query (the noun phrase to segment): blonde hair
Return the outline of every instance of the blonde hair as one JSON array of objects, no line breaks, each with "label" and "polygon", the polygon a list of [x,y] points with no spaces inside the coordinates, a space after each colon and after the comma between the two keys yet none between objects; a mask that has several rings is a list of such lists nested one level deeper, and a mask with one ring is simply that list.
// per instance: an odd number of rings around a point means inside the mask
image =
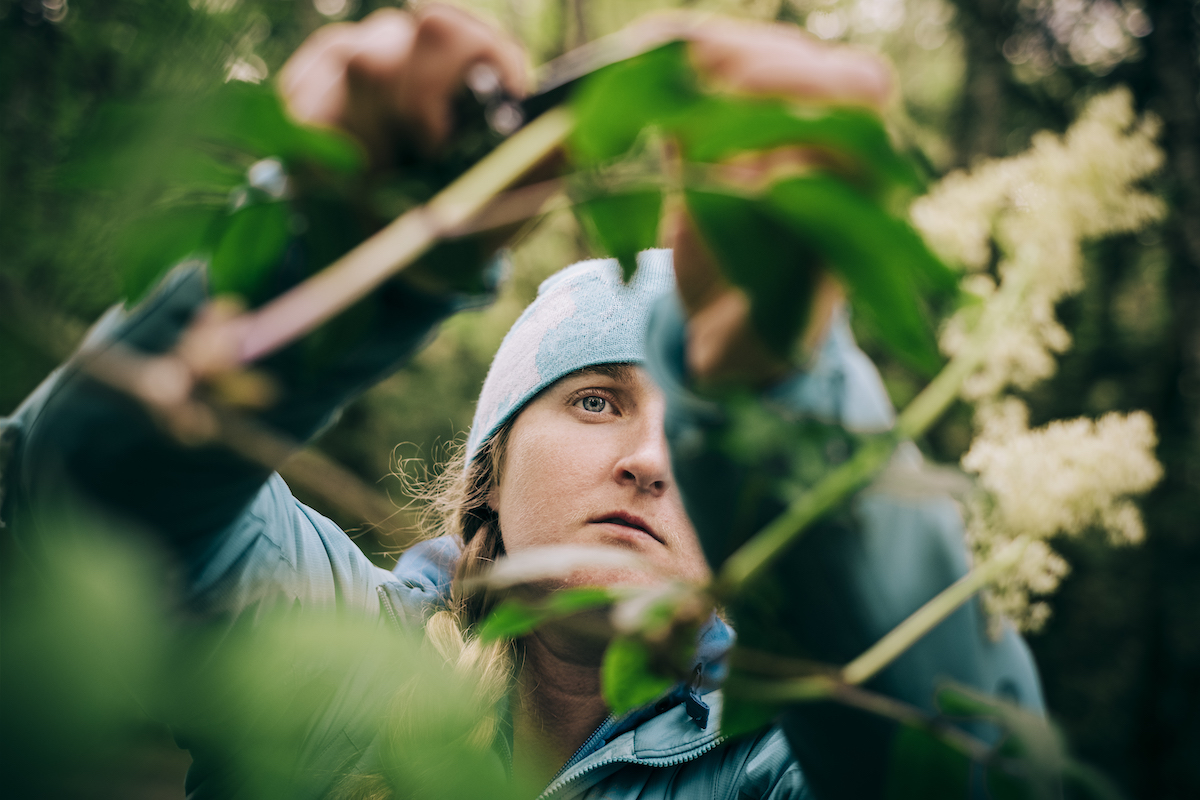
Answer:
[{"label": "blonde hair", "polygon": [[[460,444],[437,476],[418,491],[418,497],[426,503],[419,519],[426,538],[451,535],[459,539],[462,548],[448,606],[433,613],[424,624],[424,646],[433,650],[472,693],[471,704],[479,712],[464,729],[453,729],[453,740],[446,745],[462,745],[484,752],[493,744],[500,727],[499,709],[515,678],[517,646],[509,641],[482,642],[472,630],[493,608],[497,599],[488,591],[465,591],[463,587],[505,553],[498,518],[490,503],[498,489],[511,421],[498,430],[467,464],[465,446]],[[437,728],[436,724],[443,721],[438,695],[426,691],[414,680],[406,682],[389,700],[388,724],[382,732],[384,753],[403,754],[404,744]],[[329,794],[335,800],[392,800],[397,796],[386,774],[349,774]]]}]

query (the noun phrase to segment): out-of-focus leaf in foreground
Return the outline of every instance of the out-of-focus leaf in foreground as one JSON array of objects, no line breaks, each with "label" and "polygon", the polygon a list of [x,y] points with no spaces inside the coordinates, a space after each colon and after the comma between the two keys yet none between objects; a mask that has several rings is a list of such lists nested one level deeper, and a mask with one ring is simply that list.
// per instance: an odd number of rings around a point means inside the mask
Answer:
[{"label": "out-of-focus leaf in foreground", "polygon": [[643,250],[655,247],[657,243],[658,225],[663,203],[661,190],[653,189],[595,197],[576,205],[576,213],[583,219],[588,231],[604,252],[618,260],[624,278],[627,283],[636,271],[636,255]]},{"label": "out-of-focus leaf in foreground", "polygon": [[253,297],[267,268],[277,263],[290,232],[288,206],[276,197],[261,198],[246,186],[249,166],[268,157],[279,161],[284,173],[315,192],[333,192],[362,171],[365,162],[361,149],[346,136],[335,131],[299,125],[288,116],[273,86],[232,82],[202,96],[137,107],[113,106],[101,110],[91,135],[61,171],[61,183],[68,189],[123,199],[129,208],[115,213],[119,230],[112,249],[129,298],[138,300],[165,270],[190,254],[213,258],[214,289]]},{"label": "out-of-focus leaf in foreground", "polygon": [[[988,696],[967,687],[951,684],[937,691],[936,703],[943,713],[957,720],[988,721],[1000,728],[999,743],[986,764],[986,782],[989,795],[1000,800],[1052,800],[1063,795],[1064,783],[1075,790],[1071,795],[1105,800],[1120,800],[1120,795],[1105,777],[1070,756],[1063,736],[1054,724],[1043,716],[1010,702]],[[941,761],[950,757],[944,753],[950,748],[945,742],[935,742],[930,739],[922,745],[929,752],[941,747],[942,755],[930,756]],[[893,768],[904,772],[898,755],[893,761]],[[917,797],[911,791],[897,797]],[[900,775],[893,775],[893,782],[899,783]]]},{"label": "out-of-focus leaf in foreground", "polygon": [[[902,359],[928,373],[940,364],[925,299],[948,295],[956,288],[953,275],[932,255],[906,221],[897,215],[921,183],[913,164],[896,152],[879,117],[860,109],[831,106],[796,107],[783,101],[707,93],[699,87],[688,60],[685,43],[675,42],[603,69],[589,78],[571,101],[578,122],[568,147],[575,165],[585,170],[602,169],[633,150],[646,129],[654,129],[677,149],[686,176],[690,165],[712,165],[747,153],[787,147],[805,151],[806,174],[774,180],[764,193],[745,187],[693,184],[686,193],[689,210],[730,280],[749,294],[753,323],[769,347],[786,358],[804,325],[817,271],[826,267],[842,280],[861,319]],[[600,248],[620,260],[627,280],[634,267],[628,254],[648,245],[662,207],[648,197],[618,192],[611,197],[587,200],[581,213]]]},{"label": "out-of-focus leaf in foreground", "polygon": [[823,173],[778,182],[769,189],[767,207],[797,238],[821,254],[823,263],[843,281],[859,314],[909,363],[932,373],[940,362],[922,297],[933,294],[946,295],[956,290],[956,278],[928,249],[923,241],[907,223],[890,215],[842,180]]},{"label": "out-of-focus leaf in foreground", "polygon": [[65,796],[72,785],[116,770],[127,753],[123,747],[145,717],[133,697],[157,695],[168,635],[154,576],[165,574],[162,563],[132,541],[76,517],[65,516],[46,526],[48,540],[39,557],[37,569],[7,541],[5,548],[0,626],[5,634],[0,656],[0,759],[3,763],[5,791],[17,797]]},{"label": "out-of-focus leaf in foreground", "polygon": [[893,739],[885,791],[887,800],[966,800],[970,795],[971,762],[965,754],[923,729],[902,724]]},{"label": "out-of-focus leaf in foreground", "polygon": [[743,289],[750,298],[752,320],[763,341],[781,357],[787,358],[796,339],[805,325],[814,288],[819,255],[796,240],[787,227],[771,215],[761,202],[723,192],[691,190],[685,193],[689,211],[731,282]]},{"label": "out-of-focus leaf in foreground", "polygon": [[675,42],[605,68],[591,75],[573,97],[571,103],[577,121],[568,146],[573,160],[578,165],[594,165],[620,157],[632,147],[645,127],[658,124],[692,108],[701,97],[686,55],[686,44]]},{"label": "out-of-focus leaf in foreground", "polygon": [[674,681],[657,673],[653,667],[651,654],[645,643],[633,637],[618,637],[611,642],[605,653],[602,669],[602,691],[606,701],[614,713],[619,715],[650,702],[671,688]]},{"label": "out-of-focus leaf in foreground", "polygon": [[479,625],[478,635],[487,642],[503,638],[514,638],[527,634],[540,624],[605,606],[613,602],[613,593],[608,589],[596,587],[583,587],[555,592],[541,602],[529,603],[514,599],[504,601]]},{"label": "out-of-focus leaf in foreground", "polygon": [[215,236],[215,245],[211,254],[210,271],[213,292],[220,294],[231,293],[246,297],[253,296],[282,257],[289,237],[289,210],[287,204],[279,202],[250,203],[219,222],[220,233]]},{"label": "out-of-focus leaf in foreground", "polygon": [[117,776],[132,734],[145,724],[145,714],[169,725],[181,745],[203,754],[206,765],[221,764],[221,770],[202,777],[260,799],[313,796],[343,778],[345,742],[378,743],[379,759],[368,768],[408,798],[476,798],[482,785],[490,797],[530,796],[519,776],[511,783],[485,735],[482,745],[469,734],[494,729],[494,698],[482,696],[471,673],[452,668],[418,631],[405,631],[362,610],[270,595],[232,620],[191,607],[182,620],[167,589],[172,569],[151,541],[99,529],[94,523],[64,516],[38,544],[37,568],[23,555],[4,561],[2,619],[6,645],[0,652],[4,786],[16,796],[69,797],[81,785],[104,785],[107,776]]}]

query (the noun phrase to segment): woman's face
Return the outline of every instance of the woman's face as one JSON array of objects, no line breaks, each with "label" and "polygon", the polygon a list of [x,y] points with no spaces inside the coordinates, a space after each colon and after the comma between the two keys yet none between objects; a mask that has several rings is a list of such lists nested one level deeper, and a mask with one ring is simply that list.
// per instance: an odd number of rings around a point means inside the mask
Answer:
[{"label": "woman's face", "polygon": [[572,373],[543,391],[519,413],[508,436],[500,482],[489,503],[497,511],[506,552],[515,554],[532,547],[566,544],[611,547],[632,551],[648,564],[648,570],[587,569],[572,574],[569,583],[606,585],[652,583],[669,577],[697,583],[709,578],[709,570],[673,476],[663,427],[665,404],[662,393],[640,366],[611,365]]}]

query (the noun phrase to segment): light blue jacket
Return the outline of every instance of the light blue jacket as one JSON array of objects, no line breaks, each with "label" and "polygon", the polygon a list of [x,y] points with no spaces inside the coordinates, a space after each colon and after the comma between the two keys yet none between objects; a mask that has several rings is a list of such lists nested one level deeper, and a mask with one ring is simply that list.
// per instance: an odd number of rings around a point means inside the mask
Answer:
[{"label": "light blue jacket", "polygon": [[[69,363],[45,383],[3,426],[12,452],[5,476],[5,515],[35,558],[39,534],[65,492],[157,531],[185,565],[186,607],[230,626],[248,625],[272,607],[339,609],[402,628],[417,626],[447,594],[454,549],[439,541],[409,551],[392,572],[373,565],[334,523],[295,500],[282,479],[214,448],[185,449],[167,440],[132,402],[83,378]],[[863,796],[864,786],[879,787],[884,759],[868,757],[874,732],[836,710],[798,708],[758,735],[727,742],[719,737],[720,691],[702,696],[713,713],[706,726],[698,723],[680,698],[605,723],[547,787],[544,796],[562,798],[806,797],[815,783],[823,799]],[[944,495],[904,496],[867,490],[854,503],[848,528],[812,538],[821,547],[794,564],[799,628],[810,642],[830,642],[829,660],[857,652],[967,570],[957,509]],[[301,354],[284,352],[267,365],[282,378],[288,401],[266,415],[266,422],[302,440],[321,428],[341,404],[400,364],[456,304],[396,289],[362,338],[345,346],[336,362],[315,366]],[[980,608],[973,602],[956,613],[869,686],[930,710],[933,685],[944,677],[1041,708],[1037,675],[1024,643],[1011,630],[997,643],[984,635]],[[682,364],[682,323],[679,308],[668,302],[651,324],[651,370],[668,396],[668,433],[682,490],[697,528],[719,524],[739,475],[703,444],[706,430],[723,425],[719,407],[688,392]],[[859,430],[881,430],[891,424],[892,412],[876,370],[854,343],[844,319],[839,319],[813,368],[770,393],[763,402],[779,414],[815,416]],[[93,342],[113,338],[150,353],[168,349],[206,295],[202,268],[179,268],[150,300],[128,317],[111,317],[93,335]],[[376,732],[356,723],[355,704],[371,701],[348,690],[315,718],[298,762],[309,766],[295,797],[320,797],[333,782],[335,769],[352,768],[368,752]],[[194,763],[188,778],[189,798],[230,797],[239,794],[225,755],[181,731],[180,744],[191,747]],[[709,677],[720,678],[720,654],[730,643],[719,624],[701,649]],[[913,465],[920,460],[914,449],[905,455]]]}]

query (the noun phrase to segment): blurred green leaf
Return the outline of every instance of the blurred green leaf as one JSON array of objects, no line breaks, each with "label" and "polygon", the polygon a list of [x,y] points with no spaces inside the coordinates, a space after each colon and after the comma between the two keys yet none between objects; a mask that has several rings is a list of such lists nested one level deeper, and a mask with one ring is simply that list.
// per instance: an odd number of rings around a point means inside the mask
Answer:
[{"label": "blurred green leaf", "polygon": [[235,152],[204,150],[192,136],[195,130],[190,120],[197,115],[194,103],[187,104],[181,100],[171,104],[159,102],[135,105],[111,104],[100,109],[86,136],[73,148],[70,158],[57,173],[58,186],[67,190],[109,191],[130,185],[153,186],[162,189],[185,184],[190,191],[207,190],[226,193],[245,179],[246,156],[238,163]]},{"label": "blurred green leaf", "polygon": [[1050,800],[1061,795],[1062,776],[1069,760],[1064,741],[1051,722],[1041,715],[1019,706],[959,685],[942,687],[936,694],[938,709],[952,717],[993,720],[1001,727],[1004,737],[993,760],[988,764],[987,779],[989,788],[999,800]]},{"label": "blurred green leaf", "polygon": [[490,641],[503,638],[516,638],[529,632],[541,623],[610,604],[614,597],[609,589],[590,587],[579,587],[555,592],[542,602],[534,604],[527,603],[517,600],[507,600],[498,605],[479,626],[478,634],[483,641]]},{"label": "blurred green leaf", "polygon": [[1060,767],[1065,754],[1064,744],[1060,735],[1046,717],[1022,707],[959,685],[951,685],[941,688],[936,695],[937,706],[944,713],[950,716],[967,718],[986,718],[995,720],[1010,734],[1015,751],[1022,755],[1035,756],[1055,772]]},{"label": "blurred green leaf", "polygon": [[261,292],[263,279],[278,263],[288,242],[290,210],[287,204],[282,202],[249,203],[224,220],[212,256],[210,268],[213,292],[217,294],[232,293],[251,299]]},{"label": "blurred green leaf", "polygon": [[[158,694],[170,632],[159,601],[156,577],[165,573],[165,565],[145,542],[100,527],[93,518],[65,513],[38,529],[45,537],[20,554],[6,541],[0,585],[0,626],[5,640],[0,652],[0,747],[3,751],[6,792],[15,797],[67,796],[65,787],[85,776],[97,777],[126,755],[122,752],[145,717],[134,696],[145,698]],[[38,568],[34,569],[29,552],[37,552]]]},{"label": "blurred green leaf", "polygon": [[578,165],[591,165],[620,156],[632,146],[644,128],[689,110],[701,96],[686,55],[686,44],[673,42],[633,58],[613,64],[591,75],[575,93],[570,102],[577,121],[568,146],[572,157]]},{"label": "blurred green leaf", "polygon": [[165,208],[157,213],[134,221],[125,227],[117,241],[116,258],[120,266],[124,293],[129,301],[136,302],[149,290],[167,269],[191,254],[203,252],[206,236],[223,213],[224,208],[210,205],[186,205]]},{"label": "blurred green leaf", "polygon": [[800,240],[759,201],[721,192],[690,190],[685,193],[688,208],[707,244],[712,248],[728,278],[748,294],[751,304],[751,316],[756,329],[767,345],[783,358],[790,357],[792,348],[806,322],[820,260],[818,254]]},{"label": "blurred green leaf", "polygon": [[859,179],[871,190],[900,186],[915,190],[921,183],[911,163],[895,151],[880,118],[869,111],[851,108],[795,108],[781,101],[719,96],[705,96],[685,113],[671,118],[669,126],[677,136],[689,161],[716,163],[742,152],[766,150],[792,145],[817,148],[831,153],[838,164],[847,167],[851,177]]},{"label": "blurred green leaf", "polygon": [[1082,796],[1106,800],[1120,800],[1121,794],[1105,776],[1071,757],[1062,734],[1052,722],[1039,714],[1015,704],[959,685],[950,685],[939,690],[936,699],[939,709],[951,717],[991,720],[1000,726],[1003,737],[993,757],[987,764],[986,780],[990,794],[998,800],[1053,800],[1062,796],[1064,783],[1072,785]]},{"label": "blurred green leaf", "polygon": [[671,688],[674,683],[672,679],[656,674],[652,668],[652,660],[646,645],[637,639],[619,636],[610,643],[605,653],[602,668],[602,690],[604,698],[614,713],[619,715],[652,701]]},{"label": "blurred green leaf", "polygon": [[[731,280],[750,294],[754,326],[777,354],[786,357],[806,320],[816,266],[828,265],[847,283],[860,316],[899,356],[928,373],[940,365],[930,323],[923,313],[923,295],[954,290],[954,276],[931,254],[913,230],[883,207],[897,190],[918,188],[920,181],[910,162],[895,151],[880,119],[869,111],[847,108],[799,109],[779,101],[702,94],[696,85],[683,43],[676,42],[599,71],[587,81],[572,100],[578,122],[570,147],[576,162],[584,167],[615,158],[631,149],[645,127],[657,125],[680,142],[684,156],[691,161],[717,162],[742,152],[794,145],[823,149],[841,176],[818,174],[777,182],[762,201],[711,191],[689,190],[688,205]],[[582,214],[599,246],[620,260],[626,276],[631,272],[627,258],[652,240],[662,205],[648,196],[629,193],[586,202]]]},{"label": "blurred green leaf", "polygon": [[846,285],[859,318],[879,332],[884,342],[912,365],[932,374],[940,365],[931,320],[925,315],[923,296],[929,293],[947,294],[956,290],[956,277],[930,252],[916,232],[904,221],[894,218],[843,181],[829,175],[818,174],[777,182],[768,192],[768,209],[800,239],[810,244]]},{"label": "blurred green leaf", "polygon": [[880,116],[864,109],[845,107],[798,107],[780,100],[703,93],[697,85],[684,42],[673,42],[592,74],[571,100],[578,124],[571,140],[571,152],[577,163],[588,164],[612,159],[628,151],[646,126],[660,125],[677,138],[688,161],[716,163],[742,152],[766,150],[792,144],[824,149],[872,190],[901,186],[916,190],[922,182],[910,161],[895,151]]},{"label": "blurred green leaf", "polygon": [[780,712],[780,706],[748,700],[733,694],[725,693],[721,710],[720,731],[723,737],[731,738],[753,732],[772,724]]},{"label": "blurred green leaf", "polygon": [[273,85],[269,83],[255,84],[232,82],[226,84],[203,103],[198,110],[192,135],[196,140],[216,142],[245,149],[259,157],[277,157],[290,167],[307,162],[346,174],[358,173],[365,165],[364,153],[348,136],[331,129],[309,127],[298,124],[288,116]]},{"label": "blurred green leaf", "polygon": [[925,730],[908,725],[902,725],[893,740],[887,775],[885,793],[887,800],[965,800],[969,797],[970,759],[959,750]]},{"label": "blurred green leaf", "polygon": [[661,191],[655,189],[596,197],[574,206],[601,252],[617,259],[620,264],[623,278],[627,282],[632,278],[637,268],[636,257],[639,252],[657,246],[657,236],[663,201]]}]

